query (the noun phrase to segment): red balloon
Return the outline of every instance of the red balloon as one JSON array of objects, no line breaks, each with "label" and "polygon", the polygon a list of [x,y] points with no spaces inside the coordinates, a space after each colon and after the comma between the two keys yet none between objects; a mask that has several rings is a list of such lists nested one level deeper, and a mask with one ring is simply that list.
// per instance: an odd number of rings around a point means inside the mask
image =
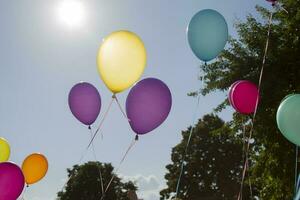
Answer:
[{"label": "red balloon", "polygon": [[245,80],[242,80],[234,82],[230,88],[228,97],[230,103],[236,111],[242,114],[249,114],[254,113],[257,104],[259,100],[259,91],[256,85],[249,81]]}]

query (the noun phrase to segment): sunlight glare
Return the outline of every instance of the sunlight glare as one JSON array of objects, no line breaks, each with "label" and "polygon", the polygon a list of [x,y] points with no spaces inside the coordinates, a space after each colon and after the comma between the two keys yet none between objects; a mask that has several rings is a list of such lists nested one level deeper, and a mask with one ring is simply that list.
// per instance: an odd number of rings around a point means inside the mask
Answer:
[{"label": "sunlight glare", "polygon": [[78,27],[82,25],[85,19],[86,15],[85,11],[84,6],[81,1],[75,0],[65,0],[60,3],[58,13],[60,21],[64,23],[66,25],[70,27]]}]

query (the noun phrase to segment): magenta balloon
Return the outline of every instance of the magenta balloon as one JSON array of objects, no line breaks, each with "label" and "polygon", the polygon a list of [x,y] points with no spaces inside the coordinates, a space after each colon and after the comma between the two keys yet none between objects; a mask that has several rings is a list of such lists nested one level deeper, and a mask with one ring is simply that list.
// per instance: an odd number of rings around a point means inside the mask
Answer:
[{"label": "magenta balloon", "polygon": [[232,100],[232,96],[233,88],[236,87],[234,86],[240,82],[241,81],[237,81],[235,82],[230,86],[228,96],[229,103],[231,104],[234,109],[236,109],[233,104]]},{"label": "magenta balloon", "polygon": [[71,90],[69,94],[69,98],[68,100],[70,109],[73,115],[81,122],[86,125],[90,125],[94,123],[98,116],[100,112],[101,106],[101,98],[99,93],[95,87],[91,84],[86,82],[83,82],[76,84]]},{"label": "magenta balloon", "polygon": [[259,101],[259,91],[256,85],[251,82],[246,80],[242,80],[235,83],[232,88],[231,95],[231,102],[236,111],[243,114],[249,114],[254,113],[256,105],[256,102]]},{"label": "magenta balloon", "polygon": [[0,163],[0,200],[16,200],[21,194],[23,190],[25,182],[24,176],[21,169],[15,164],[11,162],[2,162],[4,163]]},{"label": "magenta balloon", "polygon": [[172,103],[172,98],[171,93],[168,87],[165,83],[158,79],[152,78],[147,78],[137,83],[130,91],[127,98],[126,103],[126,112],[129,119],[131,127],[135,133],[140,134],[145,134],[153,130],[162,124],[167,117],[171,109]]}]

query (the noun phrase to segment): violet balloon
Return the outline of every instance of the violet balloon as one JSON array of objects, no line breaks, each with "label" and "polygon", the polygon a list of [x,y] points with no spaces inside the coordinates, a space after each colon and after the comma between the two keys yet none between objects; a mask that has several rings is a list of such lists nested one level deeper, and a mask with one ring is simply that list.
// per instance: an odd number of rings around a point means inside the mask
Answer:
[{"label": "violet balloon", "polygon": [[15,164],[11,162],[2,162],[4,163],[0,163],[0,200],[16,200],[21,194],[23,190],[25,182],[24,176],[21,169]]},{"label": "violet balloon", "polygon": [[250,114],[255,112],[256,106],[259,100],[259,91],[256,85],[249,81],[245,80],[241,80],[234,83],[233,83],[229,92],[229,100],[234,109],[238,112],[242,114]]},{"label": "violet balloon", "polygon": [[86,82],[83,82],[76,84],[71,90],[69,94],[69,98],[68,100],[70,109],[73,115],[81,122],[86,125],[90,125],[94,123],[98,116],[100,112],[101,106],[101,98],[99,93],[95,87],[91,84]]},{"label": "violet balloon", "polygon": [[152,78],[146,78],[137,83],[130,91],[127,98],[126,103],[126,111],[129,121],[131,127],[134,132],[138,134],[145,134],[153,130],[162,124],[168,116],[171,109],[172,103],[172,98],[171,93],[168,87],[165,83],[158,79]]}]

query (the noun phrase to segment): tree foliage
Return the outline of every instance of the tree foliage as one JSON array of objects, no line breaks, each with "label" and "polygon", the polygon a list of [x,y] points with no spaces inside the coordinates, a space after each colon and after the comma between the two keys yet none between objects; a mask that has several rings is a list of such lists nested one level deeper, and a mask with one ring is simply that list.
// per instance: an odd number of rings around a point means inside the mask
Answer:
[{"label": "tree foliage", "polygon": [[[251,176],[259,192],[259,198],[264,200],[279,199],[277,200],[292,199],[293,194],[295,151],[295,146],[288,142],[282,135],[277,128],[276,121],[276,111],[281,101],[287,94],[300,92],[300,45],[299,41],[300,33],[300,0],[283,0],[279,2],[289,12],[287,13],[281,9],[276,9],[273,14],[273,22],[271,27],[270,42],[262,82],[261,91],[261,101],[260,101],[254,127],[254,140],[253,147],[255,150],[251,157],[254,163],[251,169]],[[209,65],[202,65],[201,67],[204,72],[204,79],[206,86],[202,91],[203,95],[216,91],[227,91],[231,84],[237,80],[247,79],[257,84],[259,78],[267,36],[268,24],[267,22],[271,12],[261,7],[257,6],[257,10],[263,20],[257,19],[249,14],[245,22],[237,22],[236,27],[239,38],[230,40],[229,48],[220,55],[216,62]],[[238,125],[240,122],[241,115],[236,114],[232,123]],[[218,111],[224,109],[228,104],[227,98],[218,107]]]},{"label": "tree foliage", "polygon": [[[103,182],[104,191],[109,181],[114,175],[113,171],[114,167],[110,164],[103,164],[99,162],[89,162],[82,165],[76,165],[71,169],[67,169],[68,173],[69,180],[64,190],[59,192],[57,199],[60,200],[97,200],[101,199],[102,195],[100,172],[101,171]],[[128,191],[136,191],[137,187],[131,182],[123,182],[119,177],[115,176],[115,177],[109,188],[105,194],[104,200],[130,200],[127,196]]]},{"label": "tree foliage", "polygon": [[185,172],[182,176],[178,198],[184,200],[190,200],[209,199],[220,200],[233,199],[237,197],[240,186],[240,180],[243,162],[243,152],[242,154],[243,142],[241,139],[241,135],[236,135],[230,124],[224,122],[218,117],[214,115],[206,115],[193,127],[195,128],[190,127],[185,131],[182,132],[183,139],[178,145],[173,148],[172,153],[172,164],[167,165],[168,172],[165,176],[167,183],[167,188],[161,191],[161,199],[168,199],[173,196],[176,189],[177,182],[180,172],[181,167],[180,167],[188,140],[191,129],[194,132],[185,158],[184,171]]},{"label": "tree foliage", "polygon": [[[288,13],[278,7],[270,11],[257,5],[257,11],[260,17],[249,15],[245,21],[237,21],[236,28],[239,38],[231,38],[227,49],[222,52],[215,62],[207,65],[201,65],[201,70],[205,73],[199,78],[204,80],[205,86],[200,93],[205,96],[216,91],[227,92],[231,84],[236,81],[246,79],[258,84],[267,37],[269,15],[273,13],[269,46],[260,91],[261,97],[254,125],[253,140],[251,144],[250,155],[250,177],[255,188],[254,195],[263,200],[287,200],[292,199],[294,191],[295,146],[286,140],[279,131],[276,124],[276,111],[282,99],[288,94],[300,92],[300,45],[299,41],[300,33],[300,0],[282,0],[278,3],[286,9]],[[189,154],[185,173],[180,192],[181,199],[196,199],[195,193],[201,194],[206,191],[215,191],[211,186],[212,180],[227,178],[221,176],[218,171],[213,171],[219,175],[214,178],[210,173],[200,177],[193,177],[193,171],[201,174],[208,173],[211,166],[211,160],[217,150],[207,145],[208,141],[221,145],[219,142],[210,137],[198,139],[200,132],[195,131],[195,137],[201,142],[202,146],[193,143],[190,149],[193,153]],[[180,169],[179,161],[186,143],[187,132],[183,132],[183,141],[173,149],[172,156],[173,164],[167,166],[168,172],[166,176],[168,188],[161,192],[162,198],[166,198],[175,191],[176,178]],[[231,144],[235,142],[235,137],[240,135],[240,127],[245,125],[248,136],[252,116],[243,116],[235,112],[227,132]],[[220,112],[230,104],[225,98],[215,110],[216,113]],[[236,167],[241,166],[237,159],[230,164]],[[196,154],[198,148],[202,151],[211,152],[206,154]],[[231,171],[227,168],[223,168],[225,174]],[[238,180],[239,173],[237,169],[235,179]],[[244,192],[244,197],[249,197],[249,193]],[[226,193],[216,190],[218,195]],[[193,195],[188,198],[182,194]],[[231,154],[228,158],[236,158]],[[205,159],[207,163],[203,163],[201,159]],[[202,122],[200,120],[196,130]],[[189,166],[194,163],[195,168]],[[219,128],[214,127],[218,133]],[[242,152],[241,148],[236,150]],[[194,162],[200,159],[199,163]]]}]

